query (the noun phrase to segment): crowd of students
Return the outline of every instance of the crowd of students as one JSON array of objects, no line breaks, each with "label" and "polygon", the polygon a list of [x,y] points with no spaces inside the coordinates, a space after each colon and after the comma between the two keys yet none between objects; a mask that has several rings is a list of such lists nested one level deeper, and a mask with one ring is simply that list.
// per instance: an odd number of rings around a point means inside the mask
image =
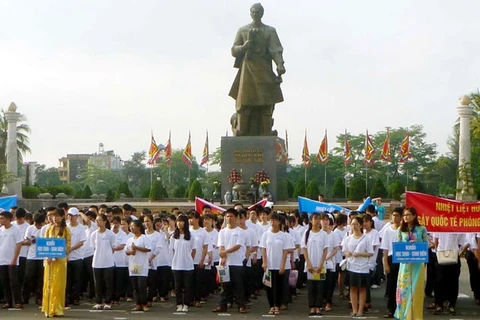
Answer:
[{"label": "crowd of students", "polygon": [[[309,315],[318,315],[332,310],[334,290],[338,287],[339,298],[350,299],[352,317],[362,317],[372,306],[370,291],[378,287],[386,276],[387,318],[422,319],[424,310],[423,296],[436,297],[432,305],[435,314],[455,313],[460,271],[460,256],[464,254],[469,267],[471,287],[476,304],[480,304],[479,259],[478,247],[480,234],[427,234],[427,230],[418,223],[415,208],[395,208],[387,224],[378,218],[375,206],[370,204],[365,213],[304,213],[294,210],[286,214],[258,206],[247,209],[238,204],[219,215],[212,214],[207,204],[201,212],[190,211],[182,213],[175,207],[171,213],[152,214],[148,208],[139,213],[128,203],[122,207],[92,206],[80,210],[61,202],[57,207],[50,207],[31,214],[21,207],[0,212],[0,276],[2,308],[21,308],[33,299],[47,316],[61,316],[66,306],[79,304],[82,297],[94,300],[93,309],[108,310],[123,301],[135,301],[134,311],[148,311],[154,301],[164,302],[174,298],[177,312],[188,312],[190,307],[200,307],[202,302],[221,290],[219,301],[213,312],[224,312],[236,304],[240,313],[246,313],[249,305],[265,288],[269,305],[268,314],[279,315],[296,297],[297,289],[307,286]],[[392,243],[396,241],[429,241],[430,261],[426,267],[422,264],[396,264],[392,262]],[[44,259],[36,257],[36,238],[59,237],[66,239],[66,259]],[[459,250],[457,263],[444,264],[437,261],[435,251]],[[219,273],[228,274],[228,282]]]}]

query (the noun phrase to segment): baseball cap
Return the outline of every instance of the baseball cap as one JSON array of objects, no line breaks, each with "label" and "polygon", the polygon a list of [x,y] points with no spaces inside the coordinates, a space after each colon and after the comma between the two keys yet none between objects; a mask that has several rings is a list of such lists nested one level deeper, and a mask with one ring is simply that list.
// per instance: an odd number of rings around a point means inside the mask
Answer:
[{"label": "baseball cap", "polygon": [[73,207],[69,209],[67,214],[73,215],[74,216],[79,215],[79,210],[77,208]]}]

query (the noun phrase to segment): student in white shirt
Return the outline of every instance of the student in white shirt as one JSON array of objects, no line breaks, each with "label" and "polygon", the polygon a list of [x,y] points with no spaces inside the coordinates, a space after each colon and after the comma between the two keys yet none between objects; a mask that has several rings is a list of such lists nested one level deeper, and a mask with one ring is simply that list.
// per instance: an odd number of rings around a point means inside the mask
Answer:
[{"label": "student in white shirt", "polygon": [[[340,248],[336,255],[336,271],[338,274],[337,280],[338,286],[339,298],[343,299],[345,297],[344,290],[345,286],[344,285],[345,280],[346,272],[339,267],[339,263],[343,260],[343,253]],[[346,237],[347,231],[346,227],[348,222],[348,216],[340,212],[337,212],[335,221],[336,225],[333,232],[336,234],[337,238],[341,239],[341,241]]]},{"label": "student in white shirt", "polygon": [[148,237],[144,235],[144,228],[142,224],[139,220],[133,220],[130,225],[131,231],[134,236],[129,238],[125,247],[126,254],[129,258],[128,266],[129,270],[130,280],[131,280],[134,292],[136,305],[131,311],[142,311],[146,312],[150,310],[147,306],[147,284],[149,264],[148,260],[151,249],[151,245]]},{"label": "student in white shirt", "polygon": [[[376,224],[371,215],[369,214],[365,214],[364,219],[363,227],[364,235],[370,238],[370,240],[373,246],[374,252],[373,256],[369,258],[370,281],[369,284],[373,281],[374,274],[377,267],[377,263],[376,262],[380,244],[380,240],[379,233],[375,228]],[[372,285],[368,285],[366,289],[367,292],[365,308],[371,309],[371,288],[376,289],[380,287]]]},{"label": "student in white shirt", "polygon": [[281,218],[277,213],[273,213],[270,219],[271,225],[271,229],[265,232],[263,235],[259,245],[262,250],[262,266],[265,272],[269,271],[271,275],[271,287],[266,287],[268,301],[270,306],[269,315],[276,315],[280,314],[279,308],[282,302],[283,292],[284,276],[289,250],[293,250],[294,246],[285,233],[281,231]]},{"label": "student in white shirt", "polygon": [[[252,254],[252,261],[253,281],[254,293],[249,297],[252,299],[257,299],[257,295],[259,295],[262,288],[263,290],[263,285],[262,281],[263,273],[262,265],[261,250],[259,247],[256,252],[257,253]],[[258,205],[248,210],[249,218],[250,219],[246,221],[246,225],[249,229],[251,227],[257,233],[258,244],[265,230],[259,223],[259,212],[263,211],[263,207]]]},{"label": "student in white shirt", "polygon": [[290,216],[286,216],[282,214],[281,216],[282,230],[288,237],[293,248],[294,249],[288,250],[288,253],[285,267],[286,269],[284,275],[283,294],[282,303],[279,310],[288,310],[288,304],[293,301],[293,296],[296,295],[296,288],[291,288],[289,279],[291,270],[295,270],[295,260],[298,260],[298,254],[300,250],[301,238],[300,234],[289,226],[291,226],[290,222],[295,220],[295,218]]},{"label": "student in white shirt", "polygon": [[[304,253],[301,247],[298,251],[298,259],[295,260],[295,266],[298,271],[298,277],[297,281],[296,288],[299,289],[303,288],[305,283],[307,279],[306,274],[303,270],[305,269],[305,260]],[[302,237],[305,232],[308,228],[308,226],[304,226],[301,222],[300,213],[297,209],[290,211],[289,215],[295,217],[295,223],[291,227]]]},{"label": "student in white shirt", "polygon": [[[102,214],[97,216],[96,221],[98,229],[93,232],[89,240],[94,251],[92,266],[94,275],[95,287],[95,299],[96,303],[93,308],[96,310],[110,310],[113,299],[113,285],[114,263],[113,250],[116,245],[115,234],[107,228],[111,227],[105,214]],[[102,306],[103,299],[105,299],[105,304]]]},{"label": "student in white shirt", "polygon": [[319,213],[312,213],[310,217],[310,223],[308,228],[302,238],[301,244],[305,257],[305,269],[307,272],[307,280],[308,302],[311,316],[317,315],[321,315],[321,311],[324,301],[324,296],[325,276],[325,270],[324,265],[329,247],[328,235],[323,231],[321,229],[321,218]]},{"label": "student in white shirt", "polygon": [[332,311],[332,302],[336,279],[337,279],[336,270],[336,260],[337,252],[341,250],[341,243],[344,238],[340,238],[340,234],[333,232],[333,229],[335,220],[333,214],[329,213],[324,213],[320,215],[322,231],[324,231],[327,235],[328,246],[327,255],[325,259],[326,278],[325,281],[325,290],[324,294],[325,300],[325,311]]},{"label": "student in white shirt", "polygon": [[251,297],[254,293],[253,281],[252,258],[253,254],[256,254],[258,247],[259,241],[258,241],[256,232],[252,228],[248,228],[246,224],[247,217],[246,216],[246,212],[243,208],[238,211],[238,224],[241,229],[245,231],[246,239],[246,248],[247,248],[245,256],[244,277],[244,291],[245,301],[249,302]]},{"label": "student in white shirt", "polygon": [[225,214],[226,227],[219,232],[218,242],[220,261],[220,265],[223,266],[227,265],[230,273],[230,282],[222,283],[223,290],[221,294],[221,299],[219,304],[212,312],[225,312],[227,309],[227,304],[231,296],[234,296],[237,304],[238,304],[240,313],[246,313],[246,309],[244,295],[243,267],[246,253],[246,236],[245,231],[238,227],[237,218],[238,220],[238,212],[234,209],[228,209]]},{"label": "student in white shirt", "polygon": [[369,238],[364,235],[362,231],[363,223],[363,219],[356,215],[351,222],[351,235],[344,239],[342,243],[343,252],[347,260],[347,271],[349,272],[350,286],[350,295],[352,307],[352,316],[362,317],[366,298],[366,288],[369,284],[369,259],[373,254],[374,252],[372,244]]},{"label": "student in white shirt", "polygon": [[17,269],[19,262],[19,256],[21,248],[23,244],[23,235],[16,225],[12,224],[13,215],[8,211],[4,211],[0,213],[0,280],[3,285],[4,297],[6,304],[0,308],[5,309],[14,307],[21,310],[23,307],[21,296],[21,288],[18,279]]},{"label": "student in white shirt", "polygon": [[147,307],[152,307],[153,298],[157,296],[157,278],[158,280],[157,273],[156,257],[160,252],[160,243],[162,235],[154,229],[153,214],[146,214],[142,216],[145,229],[145,236],[147,236],[150,242],[151,247],[151,251],[149,254],[149,267],[147,285],[148,294],[147,297]]},{"label": "student in white shirt", "polygon": [[79,305],[80,296],[82,292],[82,284],[81,286],[83,267],[83,248],[86,238],[85,227],[78,222],[79,214],[79,210],[73,206],[72,208],[68,209],[67,216],[68,221],[67,226],[71,233],[71,246],[67,255],[67,288],[66,286],[68,303],[75,305]]},{"label": "student in white shirt", "polygon": [[[28,248],[28,241],[24,240],[19,256],[19,265],[17,269],[18,276],[18,280],[21,287],[23,287],[25,275],[26,262],[27,258]],[[12,221],[12,225],[16,225],[20,231],[22,235],[25,235],[26,230],[30,225],[26,220],[27,211],[23,207],[18,207],[15,212],[14,218],[16,221]]]},{"label": "student in white shirt", "polygon": [[95,285],[92,265],[93,263],[93,257],[94,251],[89,240],[93,232],[98,229],[97,225],[95,221],[97,214],[92,211],[88,211],[84,213],[83,211],[79,210],[79,213],[83,220],[83,223],[85,227],[86,238],[87,240],[84,244],[83,249],[84,279],[86,280],[83,287],[83,291],[87,293],[87,285],[88,287],[88,299],[94,299],[95,295]]},{"label": "student in white shirt", "polygon": [[[154,219],[155,229],[161,234],[160,245],[160,252],[156,259],[158,283],[158,291],[160,298],[160,302],[165,302],[169,299],[168,294],[170,289],[173,288],[174,283],[172,269],[171,269],[173,257],[173,251],[169,245],[171,236],[175,229],[176,218],[174,215],[170,215],[164,220],[157,218]],[[169,221],[173,221],[173,228],[170,233],[169,226]]]},{"label": "student in white shirt", "polygon": [[466,251],[465,256],[466,261],[468,266],[470,278],[470,283],[471,289],[473,293],[475,302],[478,305],[480,305],[480,254],[479,249],[480,237],[480,233],[466,233],[465,238],[464,250]]},{"label": "student in white shirt", "polygon": [[[125,232],[127,236],[127,240],[130,238],[134,236],[134,234],[130,231],[130,227],[132,220],[133,219],[121,217],[121,230]],[[127,281],[126,288],[126,302],[130,302],[134,301],[134,297],[133,290],[132,281]],[[125,264],[128,268],[129,258],[125,253]],[[115,211],[116,208],[113,208],[112,211]],[[117,209],[120,209],[120,214],[122,212],[120,208]],[[127,272],[127,278],[128,276],[128,270]],[[120,297],[120,300],[122,300],[122,297]]]},{"label": "student in white shirt", "polygon": [[122,230],[121,225],[121,217],[118,215],[111,218],[111,229],[115,236],[116,241],[115,245],[117,245],[113,248],[114,264],[115,264],[114,271],[114,293],[113,298],[114,304],[118,304],[120,300],[125,298],[126,294],[126,290],[127,284],[130,281],[128,273],[128,264],[126,258],[125,248],[128,238],[126,233]]},{"label": "student in white shirt", "polygon": [[194,260],[195,269],[194,270],[194,307],[201,307],[200,303],[201,299],[208,295],[207,290],[206,278],[206,274],[204,268],[204,263],[208,248],[207,234],[203,226],[201,217],[199,213],[193,210],[188,212],[190,229],[191,236],[195,239],[196,253]]},{"label": "student in white shirt", "polygon": [[177,312],[188,312],[188,306],[192,303],[193,297],[193,288],[194,258],[196,254],[195,238],[191,234],[188,221],[189,221],[188,216],[181,214],[177,217],[176,224],[176,228],[172,237],[170,237],[170,246],[173,250],[172,270],[173,272],[175,285]]},{"label": "student in white shirt", "polygon": [[217,274],[216,263],[218,266],[219,258],[218,249],[217,245],[218,241],[218,232],[215,228],[216,220],[216,216],[213,214],[203,214],[203,222],[204,228],[207,234],[207,238],[208,246],[207,255],[205,259],[205,267],[207,275],[208,280],[205,282],[208,287],[208,293],[213,295],[218,287],[216,283],[216,272]]},{"label": "student in white shirt", "polygon": [[36,257],[36,239],[41,237],[41,229],[45,222],[45,214],[38,212],[33,215],[33,224],[28,227],[25,233],[25,239],[28,244],[28,248],[26,268],[24,285],[22,292],[24,304],[28,304],[31,294],[35,292],[35,301],[37,305],[41,305],[43,292],[43,277],[44,271],[43,262],[43,258]]}]

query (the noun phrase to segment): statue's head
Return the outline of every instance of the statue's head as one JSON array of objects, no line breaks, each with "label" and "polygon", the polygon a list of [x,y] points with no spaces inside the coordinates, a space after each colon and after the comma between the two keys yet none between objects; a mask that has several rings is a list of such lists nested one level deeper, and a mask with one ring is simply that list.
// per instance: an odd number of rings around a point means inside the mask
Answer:
[{"label": "statue's head", "polygon": [[264,11],[264,9],[261,3],[256,3],[251,6],[250,13],[251,17],[254,22],[260,22],[262,17],[263,17]]}]

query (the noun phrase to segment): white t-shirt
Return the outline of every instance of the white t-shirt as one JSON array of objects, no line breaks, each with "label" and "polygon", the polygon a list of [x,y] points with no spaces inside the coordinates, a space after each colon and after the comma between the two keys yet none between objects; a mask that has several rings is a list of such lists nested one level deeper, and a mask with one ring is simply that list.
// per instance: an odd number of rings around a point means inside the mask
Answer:
[{"label": "white t-shirt", "polygon": [[269,230],[264,233],[260,242],[260,247],[266,249],[267,269],[270,270],[279,270],[281,266],[283,251],[286,250],[293,249],[294,245],[293,243],[284,232],[280,231],[275,233]]},{"label": "white t-shirt", "polygon": [[352,234],[343,240],[342,244],[343,252],[351,252],[353,256],[347,257],[347,270],[352,272],[359,273],[369,273],[369,257],[354,257],[353,253],[369,253],[373,254],[374,252],[372,244],[370,238],[363,235],[358,239]]},{"label": "white t-shirt", "polygon": [[[118,250],[113,252],[115,268],[116,267],[127,267],[128,265],[125,250]],[[123,230],[119,229],[117,233],[113,233],[115,234],[115,247],[117,247],[127,243],[127,239],[128,239],[127,235]]]},{"label": "white t-shirt", "polygon": [[369,233],[364,232],[365,236],[369,237],[373,247],[375,247],[373,256],[369,257],[369,267],[371,271],[375,270],[376,264],[376,260],[377,258],[380,245],[380,240],[379,233],[376,229],[372,229]]},{"label": "white t-shirt", "polygon": [[386,230],[393,224],[390,222],[388,222],[384,224],[382,228],[379,232],[379,235],[381,239],[383,238],[385,231]]},{"label": "white t-shirt", "polygon": [[480,234],[472,233],[466,233],[465,236],[465,241],[463,245],[465,246],[468,244],[470,245],[468,249],[469,250],[473,250],[478,249],[478,245],[477,238],[480,237]]},{"label": "white t-shirt", "polygon": [[[31,225],[26,222],[25,222],[22,224],[18,224],[17,221],[13,221],[12,224],[12,225],[16,225],[19,229],[23,237],[23,235],[25,235],[27,228]],[[20,252],[19,257],[23,257],[26,258],[28,253],[28,250],[29,246],[23,244]]]},{"label": "white t-shirt", "polygon": [[42,227],[40,233],[40,237],[43,238],[45,238],[47,229],[53,224],[47,224],[43,226]]},{"label": "white t-shirt", "polygon": [[[342,240],[339,233],[336,233],[332,231],[328,233],[324,231],[327,235],[328,244],[327,257],[329,257],[335,248],[340,248]],[[336,257],[337,253],[330,258],[330,259],[326,261],[325,265],[327,269],[331,271],[335,271],[336,265],[339,261],[337,263]],[[339,250],[338,249],[337,254]]]},{"label": "white t-shirt", "polygon": [[[307,253],[310,261],[313,268],[319,268],[323,254],[323,250],[327,247],[327,253],[330,245],[327,233],[321,230],[317,232],[310,231],[309,236],[307,242],[306,236],[307,232],[304,233],[301,242],[301,246]],[[306,262],[305,265],[305,272],[309,273]]]},{"label": "white t-shirt", "polygon": [[77,226],[73,227],[69,225],[67,226],[69,229],[71,233],[71,247],[76,246],[79,242],[83,242],[84,244],[79,248],[70,252],[67,257],[68,262],[69,261],[75,261],[83,259],[84,252],[83,248],[87,239],[86,238],[85,227],[82,225],[78,224]]},{"label": "white t-shirt", "polygon": [[[246,247],[248,248],[258,246],[258,243],[257,236],[254,230],[247,227],[246,229],[242,229],[246,232]],[[246,265],[247,267],[251,267],[251,256],[249,256],[247,260],[247,264]]]},{"label": "white t-shirt", "polygon": [[[297,245],[301,250],[301,241],[302,235],[297,230],[290,228],[289,229],[289,233],[292,237],[294,241],[295,248],[293,253],[293,257],[294,261],[299,259],[299,253],[297,249]],[[287,260],[288,261],[289,261],[288,257]]]},{"label": "white t-shirt", "polygon": [[460,234],[440,233],[434,233],[433,238],[438,240],[437,253],[438,251],[453,250],[459,250],[459,245],[463,245],[465,241],[464,236],[464,234]]},{"label": "white t-shirt", "polygon": [[240,248],[234,252],[227,254],[226,261],[226,265],[231,266],[243,266],[243,260],[245,259],[246,249],[246,232],[238,227],[234,228],[230,228],[226,227],[219,232],[218,241],[218,247],[223,247],[227,250],[237,245],[240,245]]},{"label": "white t-shirt", "polygon": [[87,240],[84,245],[84,258],[90,257],[93,256],[94,252],[94,250],[89,240],[91,237],[92,233],[98,229],[97,223],[93,221],[92,220],[89,228],[86,224],[85,227],[85,231]]},{"label": "white t-shirt", "polygon": [[192,257],[192,251],[196,249],[195,242],[195,237],[191,236],[190,240],[185,240],[184,235],[180,234],[179,239],[175,239],[174,236],[170,237],[170,248],[174,250],[173,257],[171,269],[181,271],[189,271],[194,270],[194,261]]},{"label": "white t-shirt", "polygon": [[[289,232],[284,232],[285,234],[290,247],[292,247],[294,252],[296,251],[296,245],[300,246],[300,243],[301,239],[299,239],[295,236],[297,235],[295,231],[293,229],[289,229]],[[285,270],[289,270],[291,269],[292,253],[288,253],[286,259],[285,266]]]},{"label": "white t-shirt", "polygon": [[[213,263],[215,263],[219,262],[219,251],[217,246],[218,240],[218,232],[214,227],[209,233],[207,230],[207,242],[209,243],[208,248],[208,252],[212,252],[212,259]],[[207,259],[204,260],[207,261]]]},{"label": "white t-shirt", "polygon": [[[341,245],[341,243],[346,236],[347,232],[346,228],[345,227],[342,231],[338,228],[336,228],[333,232],[335,235],[337,240],[339,241],[338,244],[339,248]],[[340,247],[340,250],[337,251],[337,253],[335,259],[336,264],[338,264],[342,261],[343,257],[343,254]]]},{"label": "white t-shirt", "polygon": [[[12,224],[10,228],[5,228],[5,226],[0,227],[0,266],[9,265],[12,261],[14,257],[15,253],[15,248],[17,244],[23,242],[23,238],[24,234],[17,226]],[[17,259],[17,266],[19,263],[19,259]]]},{"label": "white t-shirt", "polygon": [[207,232],[202,228],[197,228],[199,229],[195,230],[192,228],[190,228],[190,233],[192,238],[196,238],[194,240],[196,252],[194,259],[194,264],[197,265],[200,263],[204,245],[208,247]]},{"label": "white t-shirt", "polygon": [[398,242],[398,229],[393,229],[392,227],[393,225],[387,226],[389,227],[384,228],[383,233],[381,239],[380,249],[384,250],[388,250],[388,256],[391,256],[393,252],[393,242]]},{"label": "white t-shirt", "polygon": [[[25,233],[25,238],[30,238],[28,239],[36,238],[40,238],[41,236],[41,232],[42,228],[38,229],[35,225],[30,225],[27,229]],[[27,260],[42,260],[45,258],[37,258],[36,255],[36,243],[33,243],[29,246],[28,247]]]},{"label": "white t-shirt", "polygon": [[[148,275],[149,265],[148,260],[151,252],[142,252],[137,249],[135,255],[131,255],[127,256],[129,260],[128,264],[130,276],[138,276],[147,277]],[[136,244],[134,246],[146,248],[151,250],[151,244],[148,237],[142,234],[138,238],[132,237],[128,238],[127,243],[125,247],[125,252],[132,250],[132,244]]]},{"label": "white t-shirt", "polygon": [[111,230],[107,229],[101,234],[98,228],[92,234],[90,238],[90,245],[94,248],[94,252],[92,266],[94,268],[107,268],[114,267],[114,259],[112,250],[115,246],[116,242],[115,235]]},{"label": "white t-shirt", "polygon": [[[160,252],[161,251],[160,244],[161,239],[160,239],[163,235],[156,231],[152,232],[154,233],[148,234],[145,230],[145,234],[149,239],[151,247],[151,251],[148,256],[149,256],[149,258],[153,255],[157,256]],[[156,259],[154,258],[150,264],[150,269],[155,270],[157,269]]]},{"label": "white t-shirt", "polygon": [[385,224],[385,223],[378,218],[378,216],[374,216],[372,219],[374,222],[375,227],[373,228],[379,232],[382,230]]},{"label": "white t-shirt", "polygon": [[[128,257],[125,253],[125,266],[128,266],[129,264],[130,259],[129,256]],[[127,240],[134,237],[134,234],[131,232],[130,232],[125,236],[127,236]]]},{"label": "white t-shirt", "polygon": [[162,231],[159,238],[158,239],[157,248],[159,248],[159,252],[155,259],[155,263],[157,267],[171,266],[172,264],[173,254],[173,250],[170,248],[169,241],[166,236]]}]

